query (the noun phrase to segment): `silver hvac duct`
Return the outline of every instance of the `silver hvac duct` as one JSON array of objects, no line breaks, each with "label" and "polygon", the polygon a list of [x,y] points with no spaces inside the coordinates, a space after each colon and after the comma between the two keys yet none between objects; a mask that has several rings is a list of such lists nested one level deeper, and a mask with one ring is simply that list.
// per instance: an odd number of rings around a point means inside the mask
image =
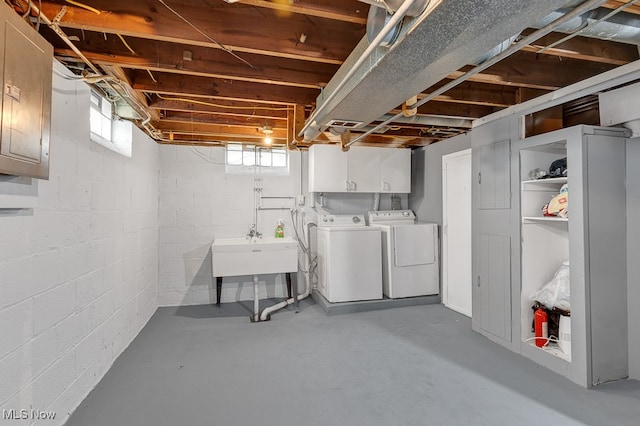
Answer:
[{"label": "silver hvac duct", "polygon": [[[610,9],[599,8],[586,13],[579,17],[573,19],[555,29],[556,32],[571,34],[579,30],[579,35],[587,37],[605,40],[611,40],[619,42],[640,45],[640,17],[626,12],[621,12],[609,18],[605,21],[594,23],[612,12]],[[538,29],[543,27],[564,15],[568,11],[563,9],[551,13],[531,26]]]},{"label": "silver hvac duct", "polygon": [[371,50],[367,38],[363,38],[319,96],[316,103],[321,113],[313,114],[305,125],[305,140],[312,140],[329,127],[341,125],[346,128],[358,129],[367,125],[402,104],[411,97],[445,78],[451,73],[472,62],[479,57],[566,4],[566,0],[431,0],[425,12],[415,18],[405,17],[402,28],[396,42],[387,47],[376,45],[363,62],[361,56],[367,49]]}]

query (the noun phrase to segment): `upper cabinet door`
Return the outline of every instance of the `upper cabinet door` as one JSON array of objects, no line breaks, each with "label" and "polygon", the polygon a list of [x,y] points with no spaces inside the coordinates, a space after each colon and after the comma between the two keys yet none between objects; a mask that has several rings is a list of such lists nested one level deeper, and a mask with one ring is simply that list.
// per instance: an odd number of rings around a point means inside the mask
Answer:
[{"label": "upper cabinet door", "polygon": [[371,193],[380,192],[379,187],[380,151],[378,148],[370,147],[360,147],[356,146],[349,149],[348,154],[348,178],[350,186],[349,191],[356,192],[366,192]]},{"label": "upper cabinet door", "polygon": [[511,190],[510,187],[511,170],[510,165],[510,140],[504,140],[490,145],[474,148],[474,161],[476,161],[476,168],[477,174],[474,178],[474,184],[477,190],[477,208],[482,210],[487,209],[510,209]]},{"label": "upper cabinet door", "polygon": [[411,193],[411,149],[380,148],[380,184],[378,191],[384,193]]},{"label": "upper cabinet door", "polygon": [[314,144],[309,149],[309,192],[345,192],[349,190],[349,183],[347,173],[348,153],[342,152],[339,146],[335,145]]}]

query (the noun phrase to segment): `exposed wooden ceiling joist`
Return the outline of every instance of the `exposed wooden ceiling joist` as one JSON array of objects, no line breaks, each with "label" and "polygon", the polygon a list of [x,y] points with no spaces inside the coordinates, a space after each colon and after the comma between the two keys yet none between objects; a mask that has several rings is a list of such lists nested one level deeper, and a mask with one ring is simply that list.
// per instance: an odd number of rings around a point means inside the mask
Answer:
[{"label": "exposed wooden ceiling joist", "polygon": [[[276,131],[279,142],[286,141],[287,119],[295,105],[310,114],[317,97],[364,35],[369,5],[357,0],[241,0],[231,3],[221,0],[85,0],[73,2],[62,0],[43,0],[42,11],[48,18],[54,18],[88,59],[107,74],[131,86],[138,103],[148,111],[155,126],[174,143],[215,144],[228,141],[260,143],[262,126],[269,125]],[[418,108],[418,116],[452,118],[441,123],[477,118],[639,59],[638,46],[610,40],[602,40],[578,36],[540,52],[567,35],[552,33]],[[362,143],[392,146],[423,146],[465,131],[465,127],[394,124],[386,133],[369,135]],[[75,53],[52,31],[41,25],[40,31],[54,45],[56,57],[80,74],[84,69]],[[472,68],[468,66],[452,72],[448,78],[417,94],[419,99]],[[326,131],[315,140],[322,143],[339,142],[339,137]],[[614,9],[630,1],[606,1],[604,7]],[[627,13],[640,14],[640,5],[626,8]],[[23,14],[18,0],[12,0],[18,13]],[[534,30],[524,29],[524,37]]]},{"label": "exposed wooden ceiling joist", "polygon": [[[282,16],[274,10],[243,5],[228,5],[222,1],[216,2],[171,1],[166,3],[192,25],[187,23],[158,1],[97,0],[86,3],[103,12],[99,14],[77,7],[67,7],[66,12],[58,22],[61,27],[124,36],[128,36],[219,49],[223,47],[239,55],[249,53],[337,64],[342,62],[365,33],[364,25],[344,22],[337,26],[331,19],[298,14]],[[51,19],[58,15],[65,3],[60,1],[46,1],[42,3],[42,12]],[[302,43],[301,34],[306,34]],[[234,63],[243,63],[235,58]]]},{"label": "exposed wooden ceiling joist", "polygon": [[356,2],[328,0],[314,2],[301,0],[292,1],[256,0],[237,0],[238,3],[277,10],[283,13],[287,16],[291,13],[296,13],[310,16],[314,16],[365,25],[368,10],[368,6]]}]

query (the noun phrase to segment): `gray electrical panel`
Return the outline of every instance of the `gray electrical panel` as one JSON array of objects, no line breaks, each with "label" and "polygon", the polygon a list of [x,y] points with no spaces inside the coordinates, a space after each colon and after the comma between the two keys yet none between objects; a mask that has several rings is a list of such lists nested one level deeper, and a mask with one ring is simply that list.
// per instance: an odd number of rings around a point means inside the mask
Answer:
[{"label": "gray electrical panel", "polygon": [[2,94],[0,102],[0,173],[45,179],[49,178],[49,150],[52,80],[53,47],[15,13],[4,1],[0,8],[0,21],[2,36],[0,44],[0,81],[2,81]]}]

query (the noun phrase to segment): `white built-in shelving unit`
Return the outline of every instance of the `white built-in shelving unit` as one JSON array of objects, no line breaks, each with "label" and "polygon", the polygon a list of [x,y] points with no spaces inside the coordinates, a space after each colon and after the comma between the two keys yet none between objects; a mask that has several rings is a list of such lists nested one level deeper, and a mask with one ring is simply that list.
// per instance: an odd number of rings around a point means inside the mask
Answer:
[{"label": "white built-in shelving unit", "polygon": [[[625,239],[626,220],[625,209],[625,133],[623,129],[586,126],[576,126],[520,140],[514,144],[519,162],[520,213],[520,329],[521,353],[536,362],[567,377],[580,385],[588,387],[627,376],[626,254]],[[552,279],[559,267],[568,259],[570,264],[571,332],[571,350],[564,353],[554,342],[541,349],[534,344],[532,328],[534,293]],[[568,218],[543,217],[542,209],[566,182],[568,186]],[[529,175],[536,169],[547,170],[552,162],[567,156],[568,177],[532,180]]]}]

